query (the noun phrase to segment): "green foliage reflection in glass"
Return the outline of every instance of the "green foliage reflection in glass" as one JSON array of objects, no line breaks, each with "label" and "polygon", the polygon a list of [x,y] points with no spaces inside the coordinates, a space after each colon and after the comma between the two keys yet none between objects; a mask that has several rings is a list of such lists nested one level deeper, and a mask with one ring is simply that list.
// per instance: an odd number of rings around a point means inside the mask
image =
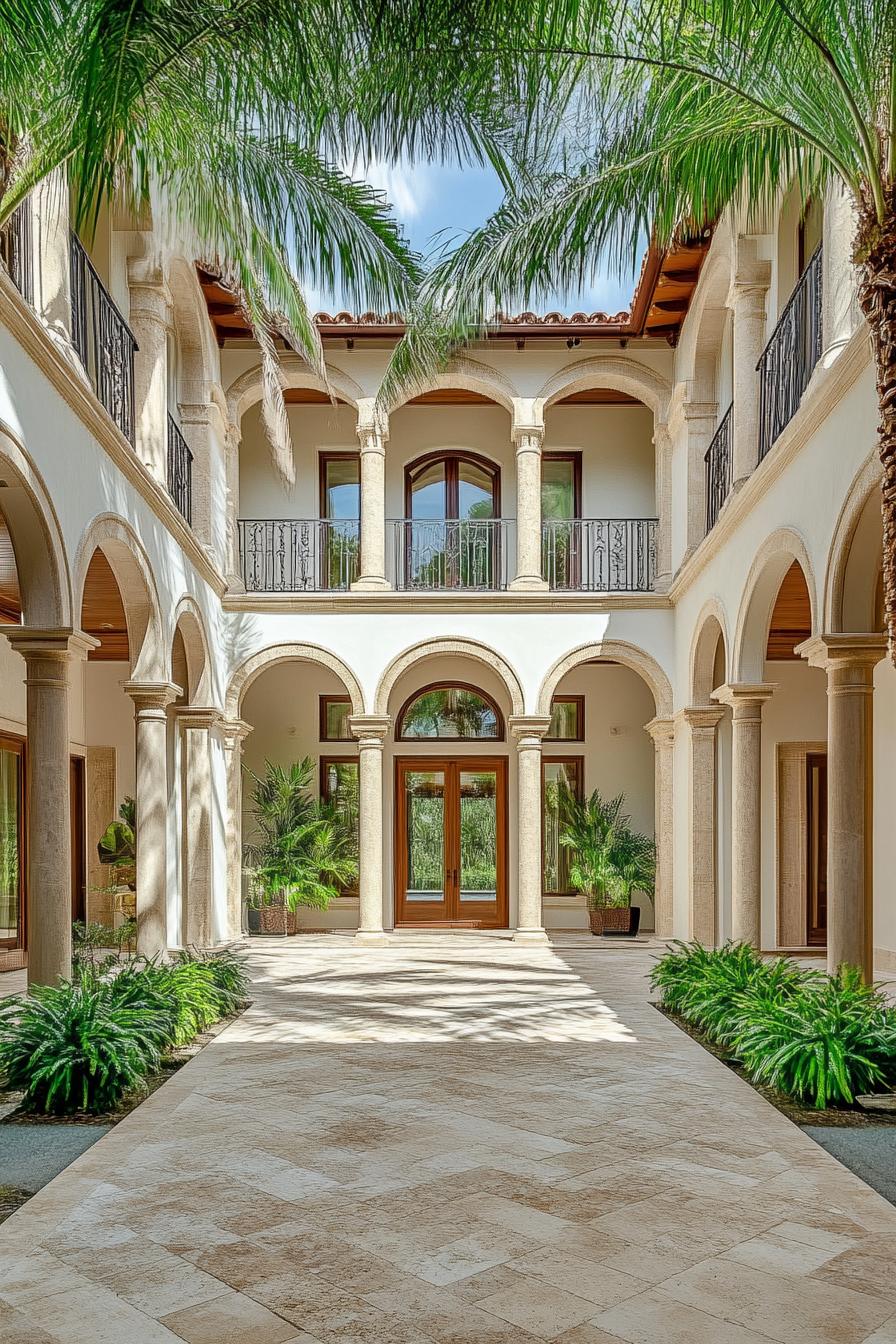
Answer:
[{"label": "green foliage reflection in glass", "polygon": [[461,899],[465,899],[464,892],[495,894],[497,873],[497,829],[496,784],[494,771],[464,771],[460,775],[460,879]]},{"label": "green foliage reflection in glass", "polygon": [[406,774],[407,808],[408,892],[442,893],[444,889],[444,775],[442,771],[417,771]]},{"label": "green foliage reflection in glass", "polygon": [[444,686],[425,691],[408,706],[403,715],[400,731],[401,738],[495,739],[499,737],[498,716],[493,705],[477,692],[458,686]]}]

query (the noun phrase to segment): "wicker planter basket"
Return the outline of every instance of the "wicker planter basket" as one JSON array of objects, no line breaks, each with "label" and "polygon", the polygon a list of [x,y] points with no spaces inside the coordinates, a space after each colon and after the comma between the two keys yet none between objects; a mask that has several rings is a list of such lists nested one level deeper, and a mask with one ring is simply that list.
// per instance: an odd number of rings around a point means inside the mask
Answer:
[{"label": "wicker planter basket", "polygon": [[266,934],[293,935],[298,933],[299,929],[297,911],[287,910],[284,925],[284,909],[282,904],[265,904],[258,909],[259,923],[258,932]]},{"label": "wicker planter basket", "polygon": [[600,907],[589,910],[590,929],[593,935],[633,937],[638,933],[640,922],[640,906],[630,907]]}]

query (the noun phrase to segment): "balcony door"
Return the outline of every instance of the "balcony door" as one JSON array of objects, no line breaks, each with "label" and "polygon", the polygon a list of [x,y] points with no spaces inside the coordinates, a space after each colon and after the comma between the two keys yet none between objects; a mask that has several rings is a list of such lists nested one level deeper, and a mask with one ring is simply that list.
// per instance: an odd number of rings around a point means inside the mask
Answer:
[{"label": "balcony door", "polygon": [[550,452],[543,454],[541,492],[542,526],[542,572],[551,589],[574,590],[580,586],[581,566],[581,453]]},{"label": "balcony door", "polygon": [[396,921],[399,925],[447,925],[502,928],[508,923],[506,878],[507,800],[505,758],[476,758],[413,757],[396,761],[395,839]]},{"label": "balcony door", "polygon": [[328,590],[346,590],[358,578],[360,571],[360,455],[353,452],[332,452],[319,454],[320,531],[319,578],[318,587]]},{"label": "balcony door", "polygon": [[500,469],[478,455],[433,453],[417,460],[406,469],[405,482],[404,566],[406,586],[430,589],[456,588],[491,589],[500,570],[498,551],[499,531],[493,520],[500,518]]}]

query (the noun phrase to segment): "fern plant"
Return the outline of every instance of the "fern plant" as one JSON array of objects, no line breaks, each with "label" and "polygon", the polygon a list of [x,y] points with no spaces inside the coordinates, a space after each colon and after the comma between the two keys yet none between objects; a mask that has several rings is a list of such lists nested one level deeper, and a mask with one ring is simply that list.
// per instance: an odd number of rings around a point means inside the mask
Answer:
[{"label": "fern plant", "polygon": [[588,798],[579,800],[568,787],[562,787],[559,794],[561,825],[558,843],[572,853],[568,879],[572,888],[585,894],[590,908],[630,906],[633,891],[638,890],[652,896],[655,880],[656,854],[654,840],[632,829],[629,815],[624,813],[625,794],[606,801],[596,789]]}]

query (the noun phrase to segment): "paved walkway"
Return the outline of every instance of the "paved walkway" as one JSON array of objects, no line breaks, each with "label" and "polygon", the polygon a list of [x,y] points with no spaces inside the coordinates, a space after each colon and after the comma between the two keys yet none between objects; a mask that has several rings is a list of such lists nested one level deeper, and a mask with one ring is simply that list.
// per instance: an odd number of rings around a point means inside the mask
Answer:
[{"label": "paved walkway", "polygon": [[896,1344],[896,1212],[653,1009],[645,991],[649,952],[572,939],[549,950],[521,950],[501,940],[420,936],[380,951],[357,949],[340,937],[308,937],[254,950],[255,1006],[135,1112],[0,1228],[0,1339],[5,1344],[153,1344],[180,1339],[193,1344],[515,1344],[548,1339],[568,1344]]}]

